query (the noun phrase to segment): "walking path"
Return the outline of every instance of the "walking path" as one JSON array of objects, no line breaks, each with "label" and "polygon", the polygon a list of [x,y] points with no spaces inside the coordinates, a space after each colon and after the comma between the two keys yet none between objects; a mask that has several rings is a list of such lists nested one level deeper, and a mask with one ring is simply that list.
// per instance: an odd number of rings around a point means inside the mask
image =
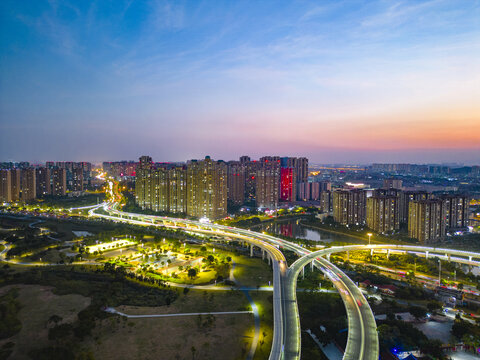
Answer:
[{"label": "walking path", "polygon": [[116,310],[116,308],[108,307],[104,310],[109,313],[115,314],[129,318],[149,318],[172,317],[187,316],[210,315],[221,315],[244,314],[251,314],[253,311],[241,311],[219,312],[208,312],[186,313],[162,314],[157,314],[135,315],[129,315]]}]

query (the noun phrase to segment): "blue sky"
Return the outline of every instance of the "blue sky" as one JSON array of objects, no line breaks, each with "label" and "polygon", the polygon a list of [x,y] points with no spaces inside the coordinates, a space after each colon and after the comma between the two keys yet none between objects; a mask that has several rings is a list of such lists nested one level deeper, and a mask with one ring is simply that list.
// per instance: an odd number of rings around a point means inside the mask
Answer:
[{"label": "blue sky", "polygon": [[478,164],[480,156],[480,1],[244,1],[134,1],[4,1],[0,5],[0,160],[93,160],[133,159],[149,153],[157,160],[182,160],[210,155],[227,160],[246,154],[306,155],[314,162],[430,162],[455,161]]}]

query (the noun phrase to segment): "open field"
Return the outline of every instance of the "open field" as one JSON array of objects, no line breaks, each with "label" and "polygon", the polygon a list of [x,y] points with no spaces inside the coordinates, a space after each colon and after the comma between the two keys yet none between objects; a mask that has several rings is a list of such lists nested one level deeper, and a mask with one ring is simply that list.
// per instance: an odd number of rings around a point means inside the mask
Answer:
[{"label": "open field", "polygon": [[250,310],[249,304],[246,298],[242,292],[237,290],[215,291],[207,291],[190,289],[186,295],[182,293],[177,300],[168,306],[149,307],[129,306],[120,306],[115,309],[130,315],[157,314],[187,313],[192,312],[207,312],[230,311],[235,311]]},{"label": "open field", "polygon": [[253,332],[248,330],[253,322],[252,315],[247,314],[214,316],[210,320],[207,316],[197,317],[191,317],[132,319],[113,317],[102,321],[102,325],[98,324],[93,333],[93,338],[83,344],[93,355],[95,359],[156,359],[244,359],[249,348]]},{"label": "open field", "polygon": [[90,298],[75,294],[71,294],[59,296],[52,293],[52,287],[32,285],[13,285],[0,288],[0,295],[5,294],[11,287],[19,289],[19,301],[22,307],[18,315],[18,317],[22,324],[22,327],[19,333],[9,338],[0,341],[0,346],[7,342],[14,342],[15,346],[9,359],[32,359],[28,355],[29,351],[34,349],[46,346],[49,342],[48,337],[48,320],[53,315],[60,316],[63,320],[59,323],[71,323],[76,320],[78,312],[87,307],[90,303]]}]

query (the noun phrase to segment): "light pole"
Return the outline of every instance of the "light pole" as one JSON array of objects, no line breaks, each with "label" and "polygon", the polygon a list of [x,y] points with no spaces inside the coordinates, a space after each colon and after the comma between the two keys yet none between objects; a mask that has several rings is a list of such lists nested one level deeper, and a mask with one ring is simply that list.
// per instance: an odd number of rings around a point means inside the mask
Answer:
[{"label": "light pole", "polygon": [[369,246],[371,241],[371,236],[374,234],[370,233],[367,233],[369,240]]}]

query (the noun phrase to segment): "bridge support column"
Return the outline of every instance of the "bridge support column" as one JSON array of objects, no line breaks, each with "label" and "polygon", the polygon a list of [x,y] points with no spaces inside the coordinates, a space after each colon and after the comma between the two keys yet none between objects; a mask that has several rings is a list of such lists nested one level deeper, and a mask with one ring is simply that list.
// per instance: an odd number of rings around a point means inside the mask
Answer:
[{"label": "bridge support column", "polygon": [[310,262],[311,269],[312,273],[314,269],[314,265],[313,262],[314,261]]},{"label": "bridge support column", "polygon": [[271,265],[271,258],[269,254],[268,257],[268,264]]},{"label": "bridge support column", "polygon": [[370,251],[370,255],[373,256],[374,250],[373,252],[373,247]]},{"label": "bridge support column", "polygon": [[387,260],[389,260],[390,252],[389,248],[387,251]]},{"label": "bridge support column", "polygon": [[250,245],[250,257],[253,257],[253,245]]},{"label": "bridge support column", "polygon": [[302,279],[304,279],[305,275],[305,267],[303,267],[302,270]]},{"label": "bridge support column", "polygon": [[428,259],[429,253],[429,251],[425,251],[425,258]]},{"label": "bridge support column", "polygon": [[451,257],[451,255],[449,254],[447,254],[447,258],[450,263]]},{"label": "bridge support column", "polygon": [[349,251],[346,252],[347,258],[348,261],[349,259]]},{"label": "bridge support column", "polygon": [[265,256],[265,252],[262,248],[262,260],[264,260]]},{"label": "bridge support column", "polygon": [[328,253],[326,256],[328,261],[330,261],[330,255],[332,254]]}]

